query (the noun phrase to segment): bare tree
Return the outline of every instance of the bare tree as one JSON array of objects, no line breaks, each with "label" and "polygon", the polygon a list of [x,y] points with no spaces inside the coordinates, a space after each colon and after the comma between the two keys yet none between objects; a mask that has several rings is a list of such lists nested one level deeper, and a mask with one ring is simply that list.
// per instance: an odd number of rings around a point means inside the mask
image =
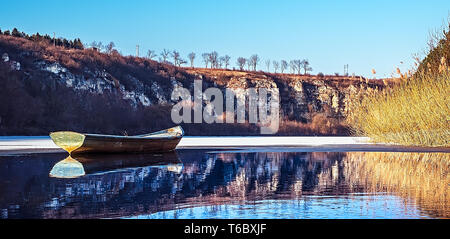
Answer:
[{"label": "bare tree", "polygon": [[252,66],[252,62],[250,58],[248,59],[247,59],[246,63],[247,61],[247,70],[250,71]]},{"label": "bare tree", "polygon": [[300,76],[301,72],[302,68],[303,68],[304,61],[302,60],[293,60],[292,63],[294,64],[294,68]]},{"label": "bare tree", "polygon": [[178,66],[181,67],[183,65],[189,63],[184,59],[180,58],[178,61]]},{"label": "bare tree", "polygon": [[155,51],[151,50],[148,50],[147,53],[147,58],[151,60],[156,57],[156,55]]},{"label": "bare tree", "polygon": [[179,65],[180,53],[178,51],[174,50],[173,50],[171,54],[174,60],[174,62],[173,62],[175,66],[178,66]]},{"label": "bare tree", "polygon": [[284,73],[284,69],[285,71],[288,67],[288,64],[286,60],[282,60],[281,63],[281,73]]},{"label": "bare tree", "polygon": [[222,56],[220,58],[219,56],[218,63],[218,68],[223,68],[221,67],[225,66],[225,58],[226,57]]},{"label": "bare tree", "polygon": [[241,71],[244,70],[245,64],[246,66],[246,62],[247,60],[245,58],[241,57],[240,56],[237,60],[237,64],[239,68]]},{"label": "bare tree", "polygon": [[164,63],[167,63],[167,60],[170,54],[170,51],[166,49],[163,49],[163,50],[160,55],[161,55],[162,59],[163,64]]},{"label": "bare tree", "polygon": [[223,57],[223,63],[225,67],[225,69],[228,69],[228,64],[229,66],[231,57],[227,55],[226,55],[224,56]]},{"label": "bare tree", "polygon": [[205,64],[205,68],[209,68],[208,67],[210,56],[209,56],[210,54],[208,53],[203,53],[202,55],[203,61]]},{"label": "bare tree", "polygon": [[304,71],[305,76],[306,75],[308,71],[312,71],[313,70],[310,66],[309,60],[305,59],[307,60],[303,60],[302,63],[302,67]]},{"label": "bare tree", "polygon": [[192,69],[194,66],[194,61],[196,54],[193,52],[192,52],[188,54],[188,58],[189,58]]},{"label": "bare tree", "polygon": [[214,51],[209,54],[209,60],[211,63],[211,68],[217,68],[218,66],[219,57],[217,52],[215,51]]},{"label": "bare tree", "polygon": [[251,56],[250,59],[251,64],[253,68],[253,71],[256,71],[256,67],[258,64],[260,60],[259,56],[256,54],[255,54]]},{"label": "bare tree", "polygon": [[277,73],[279,66],[279,62],[274,60],[272,64],[273,64],[274,72],[275,73]]},{"label": "bare tree", "polygon": [[296,66],[295,62],[292,60],[289,62],[290,70],[291,68],[291,73],[295,74]]},{"label": "bare tree", "polygon": [[115,46],[114,42],[111,41],[110,43],[105,46],[105,49],[107,54],[111,54]]},{"label": "bare tree", "polygon": [[270,68],[271,60],[269,59],[265,61],[265,64],[267,68],[267,72],[270,72]]}]

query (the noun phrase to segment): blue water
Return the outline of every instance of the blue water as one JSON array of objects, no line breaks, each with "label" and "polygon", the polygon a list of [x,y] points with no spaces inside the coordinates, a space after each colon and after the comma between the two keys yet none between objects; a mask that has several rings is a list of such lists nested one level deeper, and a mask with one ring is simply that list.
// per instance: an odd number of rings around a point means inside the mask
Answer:
[{"label": "blue water", "polygon": [[124,217],[131,219],[193,219],[200,218],[223,219],[231,219],[235,218],[244,219],[270,219],[274,218],[293,219],[326,219],[330,218],[337,219],[367,219],[374,218],[383,219],[430,218],[430,216],[424,215],[414,207],[414,203],[409,201],[407,206],[403,199],[393,195],[377,194],[367,194],[365,195],[349,195],[346,197],[332,197],[320,196],[314,197],[306,196],[302,198],[293,200],[266,200],[251,202],[244,202],[240,204],[230,204],[207,206],[189,207],[155,213],[147,215],[141,215],[130,217]]},{"label": "blue water", "polygon": [[137,155],[90,156],[67,160],[65,154],[46,154],[0,157],[0,218],[201,218],[435,218],[449,213],[430,210],[414,199],[395,192],[369,190],[370,185],[351,178],[352,170],[345,161],[348,153],[270,152],[226,152],[202,150],[179,150],[175,153],[163,154]]}]

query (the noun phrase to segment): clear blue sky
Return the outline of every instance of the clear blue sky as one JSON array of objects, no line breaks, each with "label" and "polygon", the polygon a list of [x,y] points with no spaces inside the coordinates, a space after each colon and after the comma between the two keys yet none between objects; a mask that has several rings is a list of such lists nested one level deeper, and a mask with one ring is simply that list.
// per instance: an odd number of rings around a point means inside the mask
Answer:
[{"label": "clear blue sky", "polygon": [[343,73],[343,64],[349,64],[349,72],[369,76],[372,68],[377,69],[377,77],[390,76],[397,66],[407,70],[412,63],[412,54],[424,52],[429,31],[440,28],[449,14],[450,1],[327,1],[239,1],[229,0],[219,1],[209,0],[172,1],[74,0],[51,1],[47,0],[25,0],[23,1],[1,1],[0,28],[4,30],[16,27],[20,30],[29,33],[37,32],[51,34],[56,31],[57,36],[69,38],[80,38],[85,43],[90,43],[95,40],[105,43],[113,41],[123,54],[134,54],[137,43],[141,46],[141,54],[150,49],[160,52],[163,48],[179,50],[184,57],[192,51],[198,54],[196,65],[201,65],[200,54],[215,50],[221,55],[227,54],[231,56],[232,66],[235,66],[236,58],[240,56],[248,57],[256,52],[262,59],[259,68],[264,69],[264,60],[297,59],[309,59],[315,73],[322,72],[332,74],[336,72]]}]

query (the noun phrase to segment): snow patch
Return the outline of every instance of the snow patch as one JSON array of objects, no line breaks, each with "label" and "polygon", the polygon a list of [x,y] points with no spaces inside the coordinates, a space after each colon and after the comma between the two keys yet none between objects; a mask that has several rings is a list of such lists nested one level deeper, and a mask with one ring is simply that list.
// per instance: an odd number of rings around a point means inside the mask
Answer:
[{"label": "snow patch", "polygon": [[4,62],[8,62],[9,60],[9,55],[6,53],[5,52],[2,56],[2,61]]},{"label": "snow patch", "polygon": [[10,64],[11,69],[14,70],[19,71],[21,69],[21,65],[20,63],[15,61],[11,61]]},{"label": "snow patch", "polygon": [[159,104],[168,102],[164,96],[164,92],[162,88],[156,83],[158,82],[153,82],[151,88],[152,92],[158,100]]},{"label": "snow patch", "polygon": [[63,67],[58,63],[54,63],[50,65],[49,65],[44,68],[44,70],[51,72],[55,74],[58,74],[62,72],[64,73],[67,72],[67,69]]},{"label": "snow patch", "polygon": [[150,100],[149,99],[149,98],[142,94],[140,96],[139,94],[139,99],[142,105],[146,106],[150,106],[151,104]]},{"label": "snow patch", "polygon": [[123,99],[132,101],[134,107],[136,107],[138,103],[142,104],[144,106],[150,106],[151,104],[151,102],[149,98],[142,93],[137,93],[133,91],[126,91],[124,87],[125,86],[120,86],[121,91],[123,95],[122,98]]}]

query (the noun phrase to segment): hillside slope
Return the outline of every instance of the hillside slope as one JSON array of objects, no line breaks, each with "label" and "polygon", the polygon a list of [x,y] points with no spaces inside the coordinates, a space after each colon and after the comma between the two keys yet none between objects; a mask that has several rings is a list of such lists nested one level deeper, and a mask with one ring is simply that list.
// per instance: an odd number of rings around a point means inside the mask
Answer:
[{"label": "hillside slope", "polygon": [[[346,135],[348,131],[341,121],[346,115],[352,100],[368,92],[384,87],[383,82],[378,80],[369,80],[358,77],[314,76],[197,68],[177,67],[142,58],[121,55],[117,53],[107,54],[88,49],[69,49],[62,47],[55,47],[45,42],[37,42],[18,37],[0,35],[0,102],[0,135],[23,135],[44,134],[56,130],[71,130],[98,133],[126,133],[130,134],[146,132],[172,126],[170,118],[170,109],[175,102],[169,98],[175,86],[182,86],[193,91],[193,82],[197,79],[203,80],[203,89],[216,86],[223,91],[227,88],[240,88],[259,87],[278,88],[280,93],[280,117],[283,121],[280,127],[279,135]],[[182,124],[188,135],[256,135],[259,131],[255,125],[247,124]]]}]

